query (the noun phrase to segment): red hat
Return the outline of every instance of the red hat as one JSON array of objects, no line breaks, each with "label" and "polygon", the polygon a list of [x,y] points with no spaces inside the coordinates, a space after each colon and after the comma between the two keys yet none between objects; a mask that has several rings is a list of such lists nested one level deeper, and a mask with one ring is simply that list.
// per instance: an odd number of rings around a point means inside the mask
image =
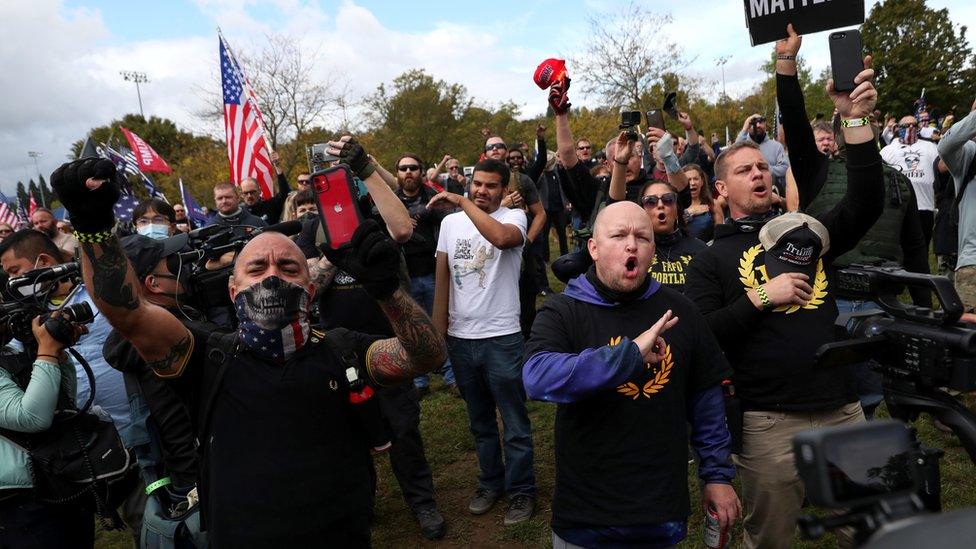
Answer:
[{"label": "red hat", "polygon": [[566,75],[566,68],[565,61],[560,59],[550,58],[543,61],[537,68],[534,74],[534,81],[541,89],[545,90],[561,79]]}]

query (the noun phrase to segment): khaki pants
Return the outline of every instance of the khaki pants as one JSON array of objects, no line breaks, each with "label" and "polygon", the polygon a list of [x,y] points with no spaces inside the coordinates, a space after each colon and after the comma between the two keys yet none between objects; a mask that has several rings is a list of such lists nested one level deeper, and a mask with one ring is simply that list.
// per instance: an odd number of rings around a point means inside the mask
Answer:
[{"label": "khaki pants", "polygon": [[742,500],[744,508],[744,546],[748,548],[775,549],[790,547],[804,496],[803,484],[796,471],[792,448],[792,438],[798,432],[809,429],[863,422],[864,416],[859,403],[855,401],[836,410],[813,413],[749,411],[743,414],[743,452],[735,458],[742,484]]},{"label": "khaki pants", "polygon": [[954,285],[963,303],[965,312],[973,310],[976,305],[976,266],[964,266],[956,270],[954,280]]}]

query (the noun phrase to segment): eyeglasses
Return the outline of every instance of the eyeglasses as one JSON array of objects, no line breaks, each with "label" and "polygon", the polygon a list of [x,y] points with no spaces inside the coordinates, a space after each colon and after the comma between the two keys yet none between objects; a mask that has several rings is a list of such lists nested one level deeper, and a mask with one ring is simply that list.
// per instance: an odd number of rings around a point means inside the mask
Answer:
[{"label": "eyeglasses", "polygon": [[150,224],[167,224],[170,222],[169,219],[163,216],[158,215],[150,218],[148,217],[142,217],[138,218],[135,222],[137,226],[142,226]]},{"label": "eyeglasses", "polygon": [[170,279],[174,280],[178,280],[178,277],[170,274],[158,273],[152,272],[151,276],[158,278]]},{"label": "eyeglasses", "polygon": [[402,172],[413,171],[420,171],[420,166],[418,165],[402,165],[397,167],[398,171]]},{"label": "eyeglasses", "polygon": [[242,191],[241,194],[245,196],[257,195],[261,191],[257,190],[251,190],[249,191]]},{"label": "eyeglasses", "polygon": [[495,150],[501,149],[503,150],[507,150],[507,147],[505,143],[493,143],[495,144],[487,145],[485,147],[485,152],[489,152]]},{"label": "eyeglasses", "polygon": [[652,208],[656,207],[659,201],[666,206],[670,206],[676,204],[677,197],[675,193],[670,192],[659,196],[655,195],[649,195],[642,197],[641,202],[645,208]]},{"label": "eyeglasses", "polygon": [[577,150],[591,150],[592,148],[593,147],[589,145],[587,146],[579,146],[578,145]]}]

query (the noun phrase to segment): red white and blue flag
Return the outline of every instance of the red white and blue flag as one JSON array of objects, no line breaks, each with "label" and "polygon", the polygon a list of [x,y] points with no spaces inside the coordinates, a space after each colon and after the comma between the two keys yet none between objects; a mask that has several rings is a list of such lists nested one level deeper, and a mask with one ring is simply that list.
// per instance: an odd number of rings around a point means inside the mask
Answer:
[{"label": "red white and blue flag", "polygon": [[220,35],[220,60],[227,150],[230,168],[230,179],[238,186],[244,178],[252,177],[257,181],[265,199],[271,199],[274,180],[271,152],[266,141],[264,126],[256,96],[241,68],[222,35]]},{"label": "red white and blue flag", "polygon": [[29,193],[29,207],[28,214],[31,218],[39,206],[38,205],[33,195],[32,190]]},{"label": "red white and blue flag", "polygon": [[138,169],[142,172],[150,172],[171,173],[172,170],[161,156],[144,140],[136,134],[121,126],[121,129],[127,140],[135,158]]},{"label": "red white and blue flag", "polygon": [[13,228],[17,228],[18,217],[15,209],[11,207],[11,203],[7,197],[0,191],[0,222],[8,225]]}]

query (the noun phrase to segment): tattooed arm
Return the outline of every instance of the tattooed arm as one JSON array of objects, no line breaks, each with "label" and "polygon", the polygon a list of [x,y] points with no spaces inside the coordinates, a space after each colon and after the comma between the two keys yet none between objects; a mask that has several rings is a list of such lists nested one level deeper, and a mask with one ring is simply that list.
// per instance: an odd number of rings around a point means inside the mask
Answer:
[{"label": "tattooed arm", "polygon": [[113,236],[99,244],[85,243],[80,245],[84,282],[99,312],[136,348],[140,355],[157,374],[163,377],[174,377],[180,375],[192,351],[194,341],[192,335],[178,319],[165,309],[150,303],[142,297],[136,275],[125,256],[117,237]]},{"label": "tattooed arm", "polygon": [[311,281],[315,287],[315,293],[312,300],[317,300],[323,291],[330,286],[334,278],[338,268],[330,262],[323,256],[318,259],[313,258],[307,260],[307,264],[309,271]]},{"label": "tattooed arm", "polygon": [[369,375],[376,384],[387,386],[406,381],[434,370],[442,365],[446,356],[446,347],[443,337],[438,333],[429,317],[417,303],[401,288],[396,291],[388,300],[378,303],[395,331],[396,337],[377,341],[371,345],[367,353],[366,362]]}]

